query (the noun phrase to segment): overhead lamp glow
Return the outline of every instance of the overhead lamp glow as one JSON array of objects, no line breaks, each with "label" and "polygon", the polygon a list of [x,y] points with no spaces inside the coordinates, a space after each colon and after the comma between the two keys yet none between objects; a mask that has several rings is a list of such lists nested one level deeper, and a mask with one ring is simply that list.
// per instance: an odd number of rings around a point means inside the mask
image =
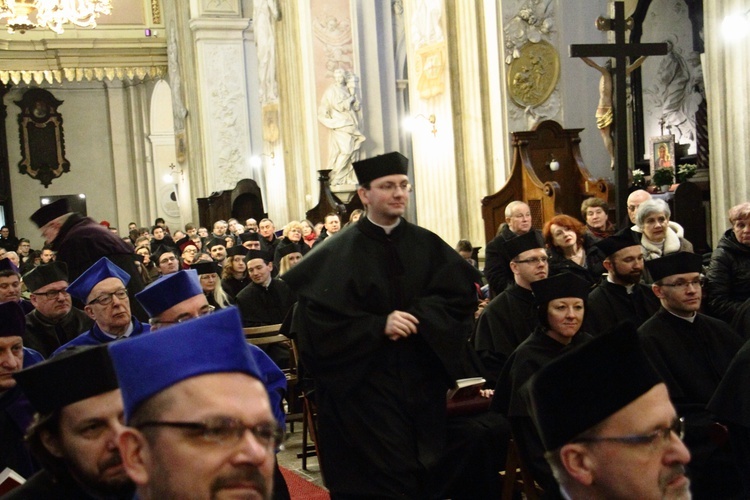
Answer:
[{"label": "overhead lamp glow", "polygon": [[83,28],[93,28],[97,26],[96,19],[102,14],[107,15],[111,13],[111,0],[0,0],[0,19],[7,18],[8,33],[24,32],[36,28],[47,28],[59,34],[64,32],[63,25],[70,23]]},{"label": "overhead lamp glow", "polygon": [[750,21],[748,20],[747,13],[737,13],[726,16],[722,22],[722,32],[724,37],[729,41],[733,41],[741,39],[748,35],[750,31]]}]

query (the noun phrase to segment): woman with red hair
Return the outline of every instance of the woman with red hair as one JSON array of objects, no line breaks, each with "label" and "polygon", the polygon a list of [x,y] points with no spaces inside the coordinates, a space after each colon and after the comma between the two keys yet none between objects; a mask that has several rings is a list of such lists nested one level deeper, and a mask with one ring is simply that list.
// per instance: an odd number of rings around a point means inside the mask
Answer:
[{"label": "woman with red hair", "polygon": [[588,232],[584,224],[569,215],[558,215],[547,221],[543,229],[543,235],[547,246],[549,257],[549,276],[555,275],[566,271],[571,272],[584,279],[594,286],[598,284],[605,271],[601,262],[601,258],[597,249],[594,245],[597,239]]}]

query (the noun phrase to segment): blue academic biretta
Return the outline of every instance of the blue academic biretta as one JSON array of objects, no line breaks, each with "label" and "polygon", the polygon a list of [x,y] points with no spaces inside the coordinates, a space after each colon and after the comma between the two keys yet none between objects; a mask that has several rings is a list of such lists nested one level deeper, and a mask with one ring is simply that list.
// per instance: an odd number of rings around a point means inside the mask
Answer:
[{"label": "blue academic biretta", "polygon": [[119,278],[126,287],[130,280],[130,275],[105,257],[102,257],[68,286],[67,290],[70,295],[85,303],[92,289],[100,282],[108,278]]},{"label": "blue academic biretta", "polygon": [[0,304],[0,337],[23,336],[25,332],[25,317],[22,309],[18,302],[14,301],[11,301]]},{"label": "blue academic biretta", "polygon": [[110,353],[122,392],[126,422],[130,421],[134,411],[144,402],[158,393],[184,380],[206,374],[235,372],[244,373],[262,381],[260,371],[249,353],[243,332],[240,315],[236,307],[230,307],[211,315],[204,316],[151,333],[110,344]]},{"label": "blue academic biretta", "polygon": [[154,318],[158,316],[166,310],[183,301],[203,293],[197,273],[194,269],[188,270],[181,270],[175,273],[169,274],[161,277],[139,292],[135,296],[138,301],[150,317]]}]

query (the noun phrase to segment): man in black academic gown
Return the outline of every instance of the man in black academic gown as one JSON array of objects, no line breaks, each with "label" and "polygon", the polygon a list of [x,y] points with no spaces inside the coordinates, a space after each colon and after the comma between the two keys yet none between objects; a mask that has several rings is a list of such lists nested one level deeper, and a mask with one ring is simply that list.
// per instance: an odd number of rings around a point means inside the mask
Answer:
[{"label": "man in black academic gown", "polygon": [[640,282],[644,267],[644,261],[641,247],[635,240],[633,231],[626,229],[600,241],[596,245],[606,257],[603,262],[608,274],[590,294],[588,298],[586,320],[587,331],[595,336],[610,329],[622,321],[627,319],[638,327],[655,313],[660,307],[659,299],[655,296],[649,287]]},{"label": "man in black academic gown", "polygon": [[742,345],[742,340],[726,323],[698,312],[701,305],[703,276],[701,255],[679,252],[646,262],[646,265],[654,281],[651,289],[661,302],[661,309],[638,329],[644,349],[667,385],[671,397],[680,415],[684,417],[686,425],[685,440],[693,458],[688,469],[694,498],[742,498],[739,477],[728,446],[717,437],[718,428],[707,406],[733,358]]},{"label": "man in black academic gown", "polygon": [[357,496],[372,498],[431,498],[441,496],[443,479],[433,474],[446,453],[446,392],[463,373],[460,354],[466,347],[477,302],[474,284],[479,273],[438,236],[403,219],[411,189],[407,175],[408,160],[399,153],[390,153],[354,163],[359,183],[358,194],[367,209],[366,217],[310,253],[282,277],[300,296],[290,333],[297,336],[303,365],[314,380],[318,409],[320,461],[326,484],[334,498]]},{"label": "man in black academic gown", "polygon": [[502,252],[511,259],[509,267],[513,275],[514,283],[508,287],[485,307],[477,322],[474,344],[486,371],[485,375],[489,387],[494,387],[505,362],[511,354],[531,333],[539,324],[531,283],[548,277],[548,265],[543,238],[536,232],[532,231],[504,242]]},{"label": "man in black academic gown", "polygon": [[19,372],[15,377],[36,410],[35,420],[28,432],[27,439],[34,454],[44,468],[5,498],[12,499],[52,498],[87,499],[132,499],[135,487],[125,472],[116,442],[118,434],[123,428],[123,402],[106,345],[94,347],[80,347],[71,349],[52,359]]},{"label": "man in black academic gown", "polygon": [[531,231],[538,233],[541,237],[541,232],[537,229],[532,228],[532,219],[529,206],[521,201],[512,201],[506,207],[505,212],[506,222],[501,225],[495,238],[488,243],[486,250],[486,259],[484,273],[489,283],[492,296],[500,294],[508,285],[513,283],[513,275],[510,270],[509,265],[510,257],[504,254],[503,249],[504,242]]},{"label": "man in black academic gown", "polygon": [[69,284],[66,263],[53,261],[48,264],[38,266],[24,276],[23,280],[31,295],[31,301],[35,309],[26,315],[26,330],[23,337],[25,346],[37,350],[46,358],[62,345],[72,340],[93,326],[93,321],[80,309],[73,307],[71,296],[66,290]]}]

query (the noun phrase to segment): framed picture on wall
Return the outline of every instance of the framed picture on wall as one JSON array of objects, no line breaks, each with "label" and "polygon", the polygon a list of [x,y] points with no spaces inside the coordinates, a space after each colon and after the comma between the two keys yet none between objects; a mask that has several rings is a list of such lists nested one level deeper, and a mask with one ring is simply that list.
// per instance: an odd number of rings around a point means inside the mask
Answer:
[{"label": "framed picture on wall", "polygon": [[652,174],[657,168],[675,168],[675,135],[667,135],[665,136],[652,136],[649,141],[651,154],[650,165]]}]

